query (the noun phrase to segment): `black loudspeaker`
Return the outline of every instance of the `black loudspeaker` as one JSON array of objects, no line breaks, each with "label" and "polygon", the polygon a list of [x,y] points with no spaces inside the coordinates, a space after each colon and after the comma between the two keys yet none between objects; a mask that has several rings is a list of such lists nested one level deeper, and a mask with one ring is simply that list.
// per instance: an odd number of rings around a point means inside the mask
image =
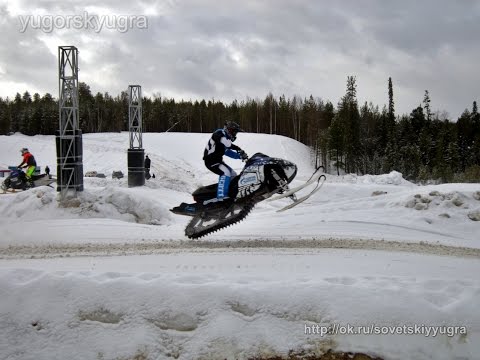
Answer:
[{"label": "black loudspeaker", "polygon": [[130,187],[143,186],[145,183],[145,179],[144,156],[144,149],[128,149],[128,157],[127,161],[128,165],[128,186]]},{"label": "black loudspeaker", "polygon": [[[72,130],[66,133],[61,140],[60,131],[56,131],[57,172],[57,191],[60,191],[65,188],[73,189],[77,191],[83,191],[83,156],[82,130]],[[71,148],[72,142],[74,145],[74,152]]]}]

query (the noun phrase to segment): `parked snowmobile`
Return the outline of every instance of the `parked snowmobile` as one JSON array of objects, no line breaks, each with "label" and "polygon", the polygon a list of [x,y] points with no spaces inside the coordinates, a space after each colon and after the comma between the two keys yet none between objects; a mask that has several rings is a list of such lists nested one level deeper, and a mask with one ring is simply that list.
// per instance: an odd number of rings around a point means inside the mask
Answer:
[{"label": "parked snowmobile", "polygon": [[243,170],[238,176],[232,178],[228,194],[229,198],[222,201],[217,201],[217,183],[199,188],[192,194],[195,202],[191,204],[184,203],[169,210],[174,213],[193,217],[185,230],[186,236],[190,238],[198,238],[240,221],[246,217],[255,204],[268,198],[277,193],[281,193],[288,189],[288,184],[293,180],[297,173],[297,166],[286,160],[270,157],[261,153],[256,153],[247,161]]},{"label": "parked snowmobile", "polygon": [[1,188],[4,192],[9,191],[22,190],[26,190],[32,187],[48,185],[56,181],[46,174],[36,175],[32,175],[32,183],[28,183],[25,172],[19,168],[15,170],[12,170],[9,176],[2,182]]}]

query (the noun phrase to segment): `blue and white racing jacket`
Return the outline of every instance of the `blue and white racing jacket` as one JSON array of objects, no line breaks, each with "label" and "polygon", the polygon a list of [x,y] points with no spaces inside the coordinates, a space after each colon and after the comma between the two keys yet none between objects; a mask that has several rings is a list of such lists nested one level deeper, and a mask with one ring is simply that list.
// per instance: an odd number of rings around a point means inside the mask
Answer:
[{"label": "blue and white racing jacket", "polygon": [[241,148],[233,144],[233,143],[230,137],[227,133],[225,129],[217,129],[212,135],[210,139],[205,148],[204,153],[203,159],[208,167],[209,166],[223,162],[223,155],[226,155],[232,158],[237,159],[241,159],[241,155],[237,152],[241,150]]}]

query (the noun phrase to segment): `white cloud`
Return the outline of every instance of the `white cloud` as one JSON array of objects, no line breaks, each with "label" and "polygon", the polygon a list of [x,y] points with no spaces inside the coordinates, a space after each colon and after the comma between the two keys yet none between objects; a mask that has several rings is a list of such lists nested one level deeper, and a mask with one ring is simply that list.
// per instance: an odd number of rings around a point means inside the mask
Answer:
[{"label": "white cloud", "polygon": [[[336,103],[344,93],[347,75],[357,75],[359,101],[372,101],[380,107],[387,102],[387,80],[392,76],[397,113],[408,113],[422,101],[425,88],[430,91],[433,106],[457,116],[475,99],[479,100],[478,84],[480,79],[476,63],[480,53],[480,44],[475,39],[480,30],[479,7],[473,2],[452,3],[448,1],[404,2],[396,4],[372,0],[362,3],[335,3],[300,1],[294,3],[284,0],[266,2],[244,1],[240,7],[237,2],[159,0],[151,2],[103,1],[37,1],[0,2],[0,11],[4,16],[0,23],[0,65],[4,72],[0,80],[0,97],[26,91],[25,82],[43,92],[58,93],[56,49],[60,45],[78,46],[81,81],[87,81],[93,91],[106,91],[115,96],[130,83],[141,84],[145,94],[161,93],[186,98],[227,100],[263,97],[268,93],[307,96],[311,94]],[[124,33],[111,29],[94,30],[54,29],[50,34],[30,27],[24,34],[18,31],[18,14],[26,14],[34,10],[43,14],[82,14],[87,11],[92,15],[148,15],[148,29],[133,28]]]}]

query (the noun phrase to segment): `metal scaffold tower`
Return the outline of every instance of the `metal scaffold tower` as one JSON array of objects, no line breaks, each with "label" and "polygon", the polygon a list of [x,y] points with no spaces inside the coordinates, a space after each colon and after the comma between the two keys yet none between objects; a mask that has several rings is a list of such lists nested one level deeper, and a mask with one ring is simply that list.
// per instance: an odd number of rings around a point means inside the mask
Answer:
[{"label": "metal scaffold tower", "polygon": [[142,149],[142,110],[141,85],[129,85],[128,91],[129,97],[129,121],[130,143],[130,149]]},{"label": "metal scaffold tower", "polygon": [[58,50],[59,76],[59,129],[56,135],[57,165],[57,189],[60,193],[61,200],[65,200],[68,195],[76,197],[76,191],[83,191],[82,133],[79,127],[78,83],[78,49],[73,46],[59,46]]},{"label": "metal scaffold tower", "polygon": [[144,150],[142,146],[142,106],[141,85],[129,85],[128,89],[129,99],[129,138],[128,161],[128,187],[143,186],[145,183]]}]

